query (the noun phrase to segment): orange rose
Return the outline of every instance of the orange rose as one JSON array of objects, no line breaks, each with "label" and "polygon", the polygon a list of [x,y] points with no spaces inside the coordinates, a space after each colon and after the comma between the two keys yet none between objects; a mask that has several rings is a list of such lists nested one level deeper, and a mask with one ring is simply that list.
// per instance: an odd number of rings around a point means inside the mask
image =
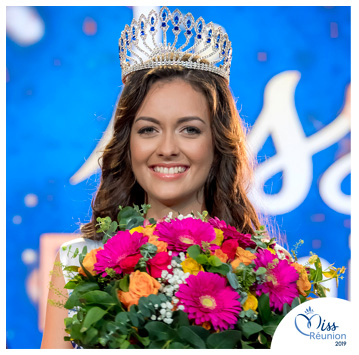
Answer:
[{"label": "orange rose", "polygon": [[[168,243],[164,242],[165,241],[160,241],[158,240],[158,236],[154,235],[150,235],[149,238],[148,243],[150,243],[156,246],[157,248],[157,253],[162,252],[167,252],[167,249]],[[145,235],[144,232],[143,234]]]},{"label": "orange rose", "polygon": [[209,330],[211,329],[211,323],[208,321],[203,322],[200,326],[202,326],[204,329]]},{"label": "orange rose", "polygon": [[292,266],[296,269],[299,274],[299,278],[297,282],[297,286],[300,293],[304,296],[305,296],[308,294],[305,292],[311,289],[311,284],[308,279],[308,276],[306,270],[304,266],[295,262],[290,265]]},{"label": "orange rose", "polygon": [[118,295],[121,302],[129,309],[133,303],[137,305],[140,298],[149,296],[151,294],[157,294],[160,287],[161,287],[160,283],[148,274],[144,272],[139,272],[141,271],[137,270],[130,274],[130,278],[129,291],[125,292],[120,290],[118,291]]},{"label": "orange rose", "polygon": [[249,251],[244,249],[240,247],[237,247],[236,252],[236,257],[231,263],[231,264],[233,268],[234,269],[238,267],[240,263],[245,263],[243,264],[248,265],[252,263],[252,260],[256,259],[256,256]]},{"label": "orange rose", "polygon": [[226,263],[228,259],[227,253],[226,255],[221,249],[220,249],[216,249],[214,253],[214,255],[218,257],[223,263]]},{"label": "orange rose", "polygon": [[[89,252],[86,255],[82,263],[85,268],[90,274],[95,275],[97,274],[95,270],[94,269],[94,265],[97,261],[96,255],[98,251],[104,249],[100,247],[96,249],[93,249]],[[86,275],[81,266],[80,268],[79,266],[78,271],[81,275],[86,276]]]},{"label": "orange rose", "polygon": [[150,236],[152,236],[154,231],[156,227],[156,226],[155,224],[152,228],[151,225],[147,225],[149,226],[144,227],[142,231],[141,231],[144,236],[152,237]]}]

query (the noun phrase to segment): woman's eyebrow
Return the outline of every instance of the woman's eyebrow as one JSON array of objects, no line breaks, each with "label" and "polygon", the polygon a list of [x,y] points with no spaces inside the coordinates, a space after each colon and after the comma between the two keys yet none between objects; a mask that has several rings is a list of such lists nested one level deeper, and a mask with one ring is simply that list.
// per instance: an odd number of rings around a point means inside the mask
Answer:
[{"label": "woman's eyebrow", "polygon": [[[187,116],[185,117],[180,118],[177,120],[177,124],[181,124],[182,123],[191,121],[196,120],[201,122],[206,125],[205,121],[200,118],[196,116]],[[154,118],[145,116],[140,116],[142,117],[138,117],[134,122],[135,123],[141,120],[147,121],[160,125],[160,121]]]}]

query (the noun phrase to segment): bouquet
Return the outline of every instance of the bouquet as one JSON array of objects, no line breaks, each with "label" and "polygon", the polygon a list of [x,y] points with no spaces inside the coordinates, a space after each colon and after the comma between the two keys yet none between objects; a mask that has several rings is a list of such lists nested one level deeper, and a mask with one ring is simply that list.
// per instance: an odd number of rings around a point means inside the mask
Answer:
[{"label": "bouquet", "polygon": [[144,216],[150,206],[142,205],[140,210],[139,206],[120,208],[117,221],[112,221],[109,217],[97,219],[99,232],[103,233],[103,248],[75,250],[72,256],[79,257],[81,267],[68,265],[63,271],[72,273],[72,278],[64,287],[71,290],[64,308],[75,311],[73,316],[65,319],[65,327],[68,335],[65,340],[71,341],[84,348],[146,348],[159,349],[270,348],[272,337],[280,321],[291,309],[313,297],[325,297],[327,290],[322,283],[333,278],[342,278],[345,268],[338,269],[331,265],[329,269],[323,271],[319,257],[313,253],[305,267],[297,263],[296,250],[302,241],[297,244],[291,254],[276,244],[274,238],[269,238],[263,226],[252,235],[240,233],[233,227],[215,217],[210,219],[207,212],[172,218],[171,214],[160,221],[146,220]]}]

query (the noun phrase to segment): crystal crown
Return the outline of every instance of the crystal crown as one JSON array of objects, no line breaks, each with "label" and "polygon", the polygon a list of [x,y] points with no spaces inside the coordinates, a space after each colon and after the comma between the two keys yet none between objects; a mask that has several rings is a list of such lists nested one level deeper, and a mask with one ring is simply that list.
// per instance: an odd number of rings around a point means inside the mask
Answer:
[{"label": "crystal crown", "polygon": [[[143,13],[138,20],[133,19],[130,26],[126,25],[119,40],[119,54],[122,71],[122,81],[125,82],[126,76],[132,72],[144,69],[153,68],[164,65],[179,65],[187,68],[207,71],[215,73],[223,77],[229,81],[230,70],[232,55],[232,47],[227,35],[221,27],[217,27],[211,22],[206,24],[201,16],[195,21],[191,13],[183,14],[177,9],[171,13],[167,7],[162,7],[158,13],[152,9],[147,18]],[[172,44],[167,42],[167,32],[171,26],[174,39]],[[162,43],[156,43],[156,39],[159,29],[162,31]],[[181,36],[183,40],[181,44]]]}]

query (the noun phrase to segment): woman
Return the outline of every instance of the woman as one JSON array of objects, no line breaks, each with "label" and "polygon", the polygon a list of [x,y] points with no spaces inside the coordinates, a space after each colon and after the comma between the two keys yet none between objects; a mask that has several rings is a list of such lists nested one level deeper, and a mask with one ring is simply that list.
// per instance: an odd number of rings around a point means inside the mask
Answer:
[{"label": "woman", "polygon": [[[64,246],[72,245],[73,250],[86,245],[88,250],[100,247],[102,235],[96,232],[96,218],[109,216],[115,221],[119,206],[148,203],[151,207],[145,218],[162,218],[170,212],[186,214],[208,211],[210,215],[219,217],[243,233],[253,233],[260,225],[257,215],[246,194],[252,173],[246,151],[245,132],[225,76],[208,70],[196,69],[186,63],[211,63],[207,60],[188,55],[183,55],[179,64],[163,65],[153,65],[153,68],[136,70],[124,76],[125,85],[116,109],[113,136],[103,154],[101,183],[92,204],[93,213],[91,221],[83,226],[81,231],[85,239],[80,238]],[[67,317],[67,309],[48,306],[47,311],[42,348],[72,348],[71,342],[64,342],[63,319]],[[56,294],[55,289],[62,290],[67,280],[66,274],[63,278],[61,268],[55,265],[49,299],[61,301],[61,297]],[[74,264],[74,260],[61,247],[56,262]],[[162,8],[159,18],[164,18]],[[171,19],[176,20],[174,11]],[[226,46],[222,39],[221,48]],[[172,55],[171,60],[179,59]]]}]

